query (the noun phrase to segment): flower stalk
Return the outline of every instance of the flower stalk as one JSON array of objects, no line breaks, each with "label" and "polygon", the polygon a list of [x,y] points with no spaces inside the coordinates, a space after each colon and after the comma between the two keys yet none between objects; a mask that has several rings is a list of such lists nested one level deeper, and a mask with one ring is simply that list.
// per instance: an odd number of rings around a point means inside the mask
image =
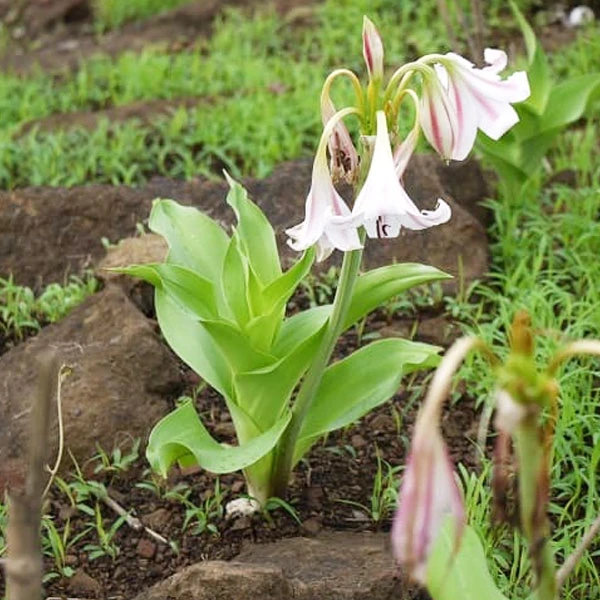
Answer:
[{"label": "flower stalk", "polygon": [[332,309],[321,344],[303,380],[293,405],[291,420],[280,441],[274,463],[273,476],[273,496],[284,497],[294,463],[294,452],[304,419],[309,411],[318,389],[336,343],[343,330],[343,325],[349,309],[355,284],[362,260],[363,248],[344,253],[343,262],[338,286],[335,296]]}]

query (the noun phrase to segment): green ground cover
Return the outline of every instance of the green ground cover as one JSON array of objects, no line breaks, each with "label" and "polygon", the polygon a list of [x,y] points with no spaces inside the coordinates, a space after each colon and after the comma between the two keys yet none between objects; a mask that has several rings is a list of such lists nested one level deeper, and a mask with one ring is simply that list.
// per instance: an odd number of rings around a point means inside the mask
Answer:
[{"label": "green ground cover", "polygon": [[[436,3],[386,1],[347,0],[325,3],[311,18],[311,26],[296,26],[268,11],[250,21],[232,9],[217,23],[214,37],[192,50],[172,55],[159,48],[112,59],[97,57],[72,74],[0,75],[0,187],[6,189],[29,185],[72,185],[95,182],[139,184],[155,173],[185,179],[200,174],[218,177],[223,166],[234,175],[266,175],[279,161],[312,154],[319,133],[318,100],[322,79],[332,67],[343,65],[361,72],[360,23],[365,11],[376,21],[386,42],[386,63],[391,66],[417,55],[438,50],[447,33],[435,15]],[[542,364],[563,337],[600,337],[600,234],[598,230],[600,175],[598,152],[600,106],[597,102],[589,117],[562,135],[551,149],[543,168],[519,197],[493,197],[486,202],[493,213],[491,275],[448,304],[467,332],[476,332],[491,342],[501,342],[517,308],[527,309],[539,331],[538,351]],[[600,510],[598,480],[600,457],[600,401],[597,360],[573,361],[562,370],[561,408],[556,437],[552,514],[555,526],[554,543],[560,560],[569,554]],[[103,120],[96,129],[19,133],[25,123],[61,112],[104,109],[142,100],[173,99],[193,96],[202,100],[197,108],[176,110],[172,116],[158,118],[150,125],[132,122],[115,125]],[[484,458],[482,477],[466,476],[470,519],[485,539],[488,554],[495,559],[496,577],[509,597],[524,597],[527,558],[517,538],[493,531],[489,525],[489,493],[481,478],[489,473],[489,464]],[[581,32],[573,44],[549,56],[558,79],[600,70],[600,28],[597,24]],[[584,558],[563,598],[600,598],[600,548],[597,544]],[[471,395],[486,403],[493,392],[493,382],[481,361],[473,358],[461,371]],[[141,11],[119,17],[116,6],[124,3],[104,1],[103,28],[114,27],[128,19],[147,15]],[[575,171],[576,188],[550,183],[553,175],[565,169]],[[508,27],[499,3],[490,3],[490,24]]]}]

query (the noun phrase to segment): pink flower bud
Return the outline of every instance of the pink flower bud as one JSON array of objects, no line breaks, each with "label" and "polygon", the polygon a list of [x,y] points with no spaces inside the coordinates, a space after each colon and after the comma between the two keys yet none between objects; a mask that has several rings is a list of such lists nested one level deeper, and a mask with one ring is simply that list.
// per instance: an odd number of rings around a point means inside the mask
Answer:
[{"label": "pink flower bud", "polygon": [[377,29],[370,19],[365,16],[363,20],[363,30],[362,34],[363,46],[363,54],[370,80],[379,80],[383,77],[384,59],[384,52],[382,40]]},{"label": "pink flower bud", "polygon": [[437,423],[421,423],[417,424],[401,488],[398,505],[392,528],[392,546],[397,562],[406,567],[411,577],[422,584],[426,582],[427,563],[437,537],[447,516],[451,516],[455,519],[457,540],[457,547],[466,519],[462,497],[446,447],[441,437]]}]

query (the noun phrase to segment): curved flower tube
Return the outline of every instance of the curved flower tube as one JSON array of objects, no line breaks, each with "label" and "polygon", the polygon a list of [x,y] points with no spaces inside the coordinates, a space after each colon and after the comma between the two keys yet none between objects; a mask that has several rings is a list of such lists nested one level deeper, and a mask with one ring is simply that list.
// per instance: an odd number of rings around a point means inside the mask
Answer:
[{"label": "curved flower tube", "polygon": [[461,492],[440,429],[441,409],[450,389],[452,377],[467,354],[482,343],[476,337],[464,337],[455,342],[445,355],[435,374],[416,422],[407,466],[404,475],[398,501],[398,509],[395,515],[391,535],[392,545],[395,557],[399,564],[406,566],[411,576],[422,584],[426,584],[426,573],[428,560],[438,535],[447,516],[452,516],[455,523],[455,547],[458,548],[466,518]]},{"label": "curved flower tube", "polygon": [[384,238],[397,237],[402,226],[413,230],[420,230],[447,222],[452,214],[448,204],[439,198],[435,211],[419,211],[399,182],[390,144],[385,112],[377,111],[377,129],[371,165],[364,184],[358,196],[352,212],[353,216],[366,228],[367,235],[372,238]]}]

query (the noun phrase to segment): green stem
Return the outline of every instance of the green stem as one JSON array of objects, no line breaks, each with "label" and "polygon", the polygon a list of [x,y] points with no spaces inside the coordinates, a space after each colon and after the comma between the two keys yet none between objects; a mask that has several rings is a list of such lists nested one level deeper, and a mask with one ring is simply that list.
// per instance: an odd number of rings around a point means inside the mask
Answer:
[{"label": "green stem", "polygon": [[345,252],[338,286],[334,300],[331,314],[320,346],[303,380],[295,400],[292,410],[292,418],[278,445],[273,473],[274,496],[284,497],[294,463],[294,452],[303,422],[311,407],[321,382],[322,377],[338,339],[344,328],[344,324],[351,302],[355,283],[362,260],[363,249]]},{"label": "green stem", "polygon": [[540,502],[546,507],[546,493],[539,488],[544,486],[543,479],[549,475],[543,472],[548,469],[543,443],[540,437],[537,417],[531,416],[522,423],[515,433],[515,448],[517,456],[519,472],[519,502],[521,526],[528,543],[530,557],[535,575],[535,588],[529,600],[557,600],[558,596],[554,556],[549,543],[550,528],[545,512],[540,514]]}]

